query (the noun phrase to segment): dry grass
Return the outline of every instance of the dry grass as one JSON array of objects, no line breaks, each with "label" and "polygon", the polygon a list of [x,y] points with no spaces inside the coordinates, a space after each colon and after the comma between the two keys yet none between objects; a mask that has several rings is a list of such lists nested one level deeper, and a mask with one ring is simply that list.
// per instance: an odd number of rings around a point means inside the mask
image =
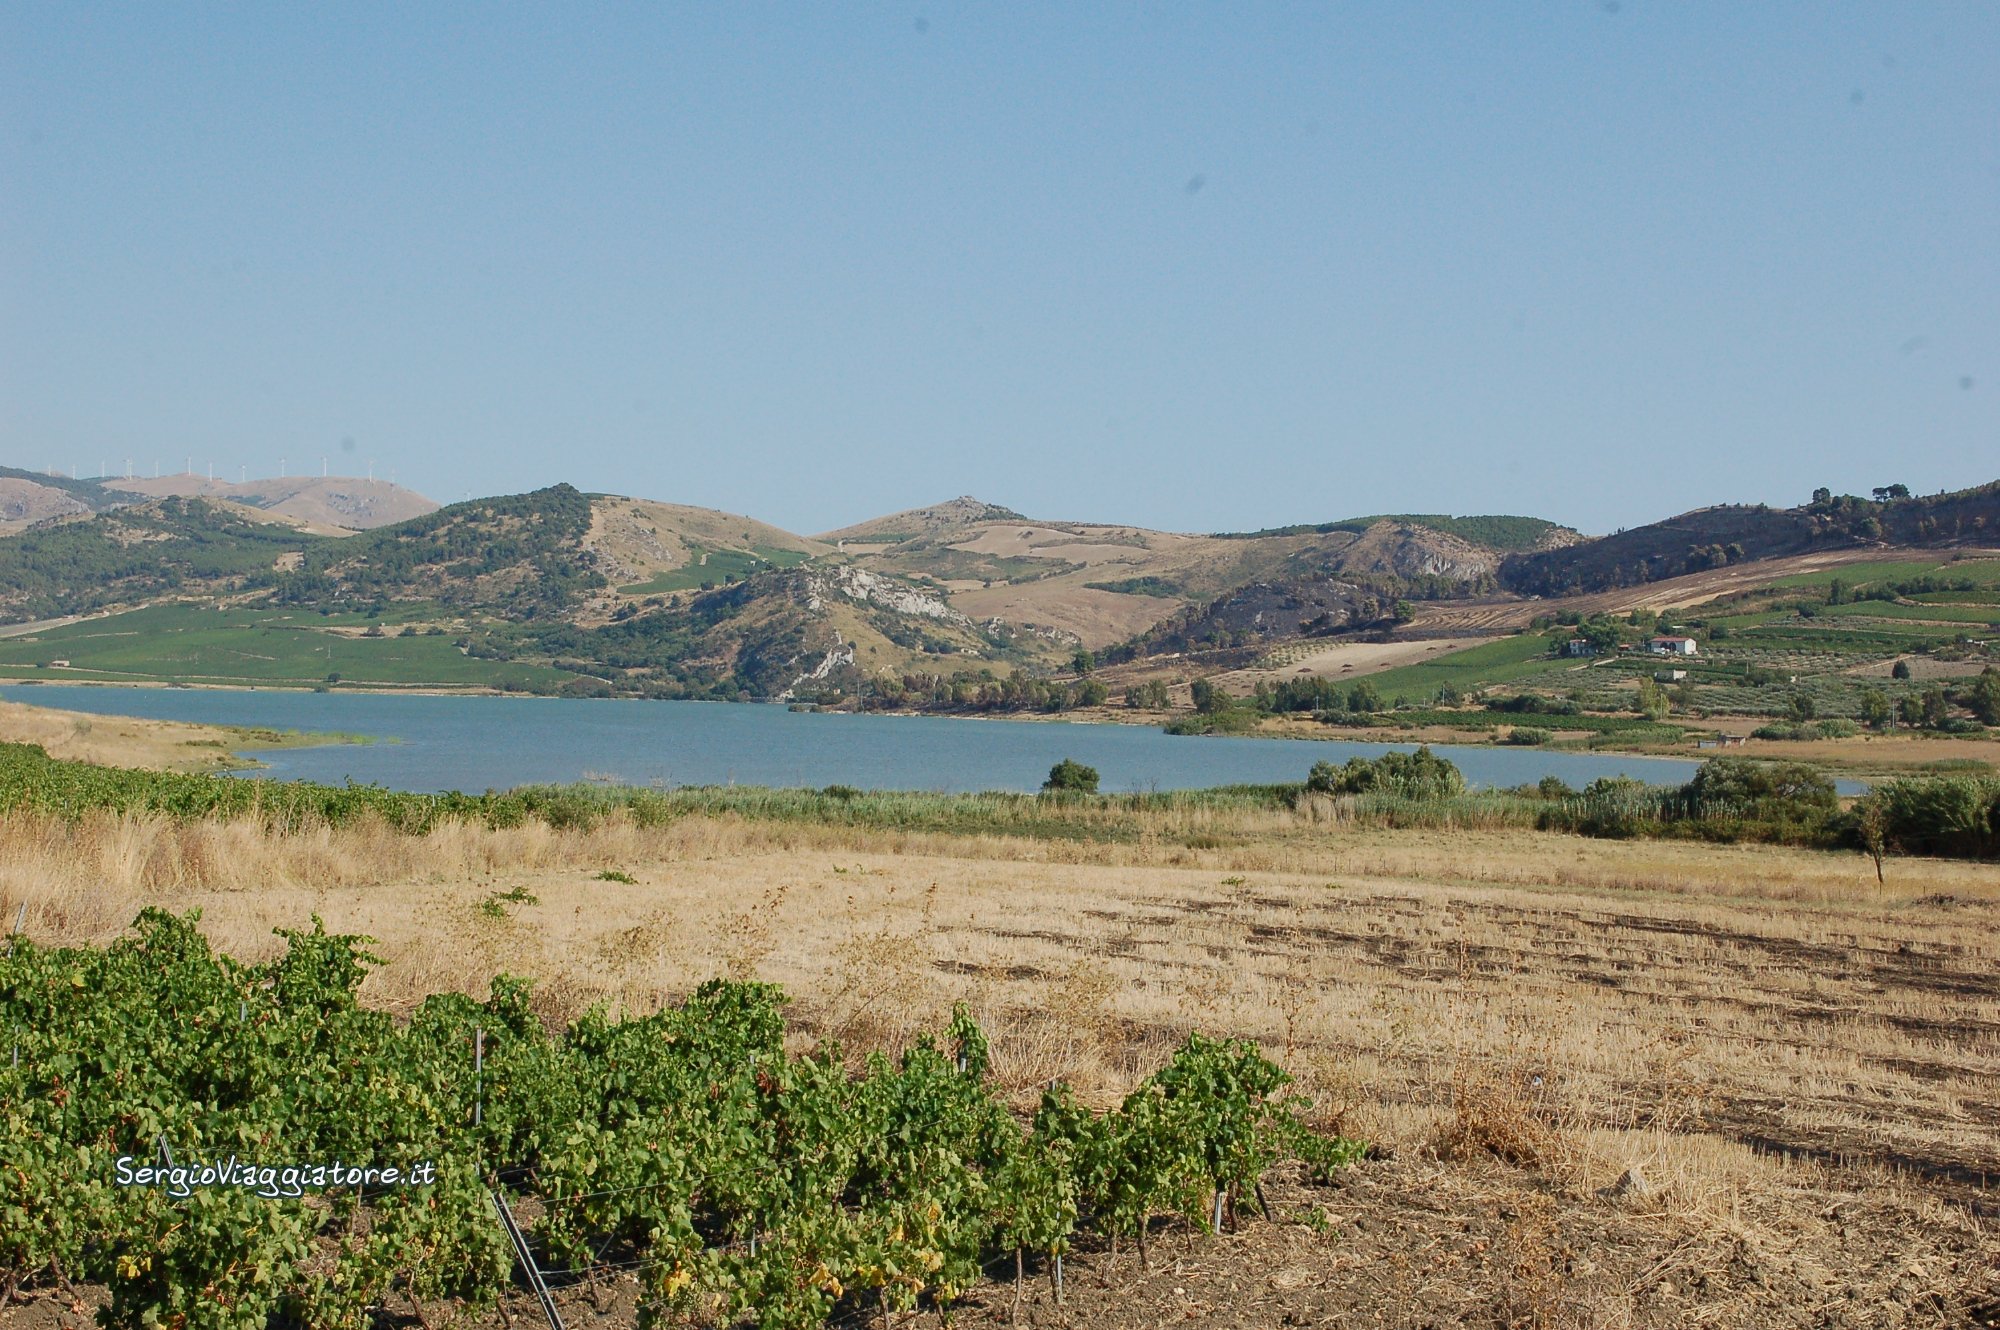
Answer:
[{"label": "dry grass", "polygon": [[[1498,1167],[1562,1210],[1507,1224],[1519,1324],[1613,1323],[1545,1317],[1577,1212],[1614,1207],[1598,1194],[1635,1168],[1649,1185],[1627,1221],[1661,1235],[1660,1260],[1691,1231],[1839,1271],[1827,1215],[1852,1202],[1909,1218],[1944,1204],[1957,1242],[1991,1243],[1989,1182],[2000,1166],[2000,877],[1990,865],[1905,860],[1881,888],[1864,857],[1756,847],[1594,841],[1514,831],[1394,832],[1352,829],[1331,805],[1294,813],[1161,814],[1136,841],[1109,844],[930,835],[694,818],[651,830],[615,821],[591,831],[446,827],[419,839],[354,828],[277,836],[241,826],[108,816],[73,828],[21,816],[0,818],[0,918],[27,903],[29,932],[45,942],[106,941],[145,903],[198,908],[216,944],[246,958],[273,953],[271,930],[319,913],[333,929],[371,934],[388,964],[367,980],[367,1000],[399,1009],[442,987],[480,992],[494,971],[534,975],[543,1014],[561,1020],[595,1002],[648,1011],[720,972],[784,983],[804,1037],[835,1036],[855,1051],[899,1044],[965,999],[993,1034],[994,1072],[1024,1099],[1057,1075],[1101,1103],[1121,1093],[1191,1028],[1254,1039],[1299,1074],[1325,1120],[1464,1179]],[[492,917],[480,903],[518,885],[538,899]],[[606,867],[632,874],[632,885],[595,879]]]},{"label": "dry grass", "polygon": [[0,702],[0,742],[36,744],[55,758],[107,765],[186,771],[224,770],[245,765],[231,750],[246,747],[243,732],[223,727],[64,711],[11,702]]}]

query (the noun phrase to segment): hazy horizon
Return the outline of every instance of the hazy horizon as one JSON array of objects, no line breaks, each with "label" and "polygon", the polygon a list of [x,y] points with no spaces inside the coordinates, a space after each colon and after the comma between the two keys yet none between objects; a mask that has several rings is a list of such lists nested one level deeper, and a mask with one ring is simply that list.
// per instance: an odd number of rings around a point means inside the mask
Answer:
[{"label": "hazy horizon", "polygon": [[0,383],[0,459],[14,466],[247,473],[367,470],[444,502],[556,483],[721,509],[811,533],[969,493],[1037,517],[1232,531],[1395,511],[1529,514],[1600,533],[1718,502],[1802,503],[1814,487],[1954,489],[1995,479],[2000,433],[2000,142],[2000,10],[1931,5],[1764,9],[1626,1],[1497,12],[1476,6],[992,11],[944,6],[702,11],[451,6],[300,11],[18,9],[0,18]]}]

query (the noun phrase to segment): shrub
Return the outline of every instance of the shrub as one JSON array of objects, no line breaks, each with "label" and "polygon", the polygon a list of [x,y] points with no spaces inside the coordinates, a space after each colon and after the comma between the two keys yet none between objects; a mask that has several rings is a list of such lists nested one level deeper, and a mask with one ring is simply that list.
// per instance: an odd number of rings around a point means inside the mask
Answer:
[{"label": "shrub", "polygon": [[1838,796],[1831,779],[1804,763],[1767,763],[1739,757],[1717,757],[1705,762],[1675,796],[1678,816],[1705,822],[1745,819],[1768,825],[1761,834],[1794,840],[1829,822],[1838,812]]},{"label": "shrub", "polygon": [[1553,737],[1552,732],[1546,729],[1526,726],[1516,726],[1501,740],[1504,744],[1516,746],[1539,746],[1547,744]]},{"label": "shrub", "polygon": [[2000,778],[1974,775],[1905,778],[1889,781],[1872,792],[1864,803],[1873,805],[1880,817],[1886,839],[1902,851],[1985,858],[2000,856]]},{"label": "shrub", "polygon": [[1339,768],[1324,760],[1312,766],[1305,788],[1315,793],[1386,793],[1412,799],[1445,799],[1465,792],[1463,775],[1452,762],[1436,756],[1426,747],[1419,747],[1414,753],[1390,752],[1377,759],[1354,758]]},{"label": "shrub", "polygon": [[1100,776],[1096,769],[1069,759],[1064,759],[1052,767],[1041,790],[1052,793],[1075,793],[1094,794],[1098,792]]}]

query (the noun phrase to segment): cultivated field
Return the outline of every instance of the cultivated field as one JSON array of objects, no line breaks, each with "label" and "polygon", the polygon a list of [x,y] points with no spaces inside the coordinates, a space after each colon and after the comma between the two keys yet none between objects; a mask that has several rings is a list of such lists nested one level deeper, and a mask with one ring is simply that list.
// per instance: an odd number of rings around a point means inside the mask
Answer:
[{"label": "cultivated field", "polygon": [[[74,827],[17,813],[0,822],[0,910],[42,942],[106,941],[146,902],[203,910],[203,928],[226,951],[261,959],[310,914],[381,940],[365,999],[400,1011],[438,988],[480,989],[496,970],[533,976],[542,1014],[563,1020],[595,1002],[648,1011],[714,974],[758,975],[786,985],[803,1038],[834,1035],[854,1051],[900,1046],[963,998],[994,1035],[994,1074],[1022,1104],[1056,1076],[1108,1104],[1190,1029],[1255,1038],[1317,1097],[1321,1121],[1375,1141],[1382,1153],[1327,1188],[1273,1188],[1277,1219],[1211,1241],[1162,1230],[1143,1277],[1132,1254],[1078,1253],[1060,1312],[1038,1284],[1018,1314],[1035,1325],[1973,1325],[2000,1312],[2000,984],[2000,875],[1989,865],[1897,859],[1882,887],[1862,857],[1764,848],[1585,840],[1523,832],[1391,832],[1350,827],[1330,801],[1290,813],[1213,810],[1146,816],[1137,840],[1107,843],[927,834],[692,817],[647,830],[615,820],[591,830],[442,828],[423,838],[354,827],[277,835],[252,827],[105,815]],[[614,1282],[565,1292],[570,1324],[628,1324],[632,1287]],[[1010,1289],[998,1283],[960,1312],[959,1323],[1000,1324],[1014,1316]],[[82,1324],[50,1301],[21,1324]]]}]

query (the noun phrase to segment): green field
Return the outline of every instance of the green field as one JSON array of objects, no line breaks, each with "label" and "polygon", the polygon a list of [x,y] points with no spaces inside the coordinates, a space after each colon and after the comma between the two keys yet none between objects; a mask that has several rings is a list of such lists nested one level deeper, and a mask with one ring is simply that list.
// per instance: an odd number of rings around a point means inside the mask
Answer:
[{"label": "green field", "polygon": [[1943,623],[1963,623],[1983,626],[2000,623],[2000,606],[1966,606],[1934,603],[1911,605],[1882,601],[1860,601],[1822,607],[1818,612],[1818,617],[1909,620],[1919,620]]},{"label": "green field", "polygon": [[1809,573],[1803,573],[1774,579],[1763,585],[1772,589],[1827,588],[1836,579],[1850,587],[1858,587],[1884,581],[1898,581],[1930,574],[1952,579],[1966,579],[1982,585],[2000,585],[2000,559],[1980,559],[1950,560],[1933,556],[1902,560],[1889,560],[1854,563]]},{"label": "green field", "polygon": [[2000,589],[1985,587],[1981,589],[1922,593],[1906,597],[1910,601],[1927,604],[1990,605],[2000,605]]},{"label": "green field", "polygon": [[1435,698],[1440,687],[1448,683],[1464,691],[1541,674],[1556,673],[1578,668],[1580,661],[1550,656],[1555,645],[1569,636],[1568,629],[1549,634],[1523,634],[1491,642],[1424,663],[1396,668],[1366,678],[1385,700],[1427,701]]},{"label": "green field", "polygon": [[732,579],[738,580],[767,569],[792,567],[810,557],[802,552],[769,546],[756,546],[749,550],[735,549],[710,550],[692,545],[690,563],[664,572],[645,582],[620,587],[626,594],[647,595],[698,589],[705,583],[719,586]]},{"label": "green field", "polygon": [[[342,685],[497,687],[556,686],[573,676],[547,667],[479,659],[462,654],[449,635],[400,636],[398,627],[385,628],[386,636],[372,639],[328,630],[371,622],[363,615],[321,615],[308,611],[217,609],[174,603],[83,622],[22,638],[0,640],[0,671],[12,676],[62,681],[158,680],[203,683],[312,686],[337,674]],[[69,660],[69,668],[52,668],[54,660]]]}]

